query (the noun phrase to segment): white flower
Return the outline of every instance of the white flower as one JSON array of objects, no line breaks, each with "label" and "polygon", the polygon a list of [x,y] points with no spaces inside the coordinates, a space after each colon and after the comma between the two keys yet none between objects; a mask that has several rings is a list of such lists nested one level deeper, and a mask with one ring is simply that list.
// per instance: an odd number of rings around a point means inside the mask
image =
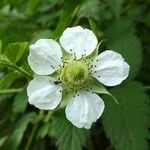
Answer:
[{"label": "white flower", "polygon": [[[67,89],[67,90],[71,89],[77,91],[74,96],[70,100],[67,105],[65,110],[67,119],[72,122],[72,124],[79,128],[83,127],[89,129],[94,121],[95,122],[101,116],[105,106],[103,100],[96,94],[86,90],[86,88],[91,82],[92,77],[96,78],[98,81],[107,86],[114,86],[119,84],[128,77],[129,71],[130,66],[126,63],[121,55],[111,50],[107,50],[98,55],[94,60],[87,64],[86,60],[86,56],[90,55],[96,48],[98,44],[97,38],[91,30],[87,29],[86,30],[79,26],[76,27],[68,28],[65,30],[60,38],[60,43],[63,49],[74,57],[74,59],[69,59],[66,64],[62,58],[63,56],[61,48],[59,44],[55,41],[51,39],[40,39],[34,44],[30,45],[30,53],[28,57],[28,61],[30,66],[37,76],[30,82],[27,89],[27,93],[29,98],[29,103],[40,109],[48,110],[52,110],[56,108],[59,104],[62,98],[62,94],[63,88]],[[60,73],[59,80],[51,77],[52,73],[56,72]]]}]

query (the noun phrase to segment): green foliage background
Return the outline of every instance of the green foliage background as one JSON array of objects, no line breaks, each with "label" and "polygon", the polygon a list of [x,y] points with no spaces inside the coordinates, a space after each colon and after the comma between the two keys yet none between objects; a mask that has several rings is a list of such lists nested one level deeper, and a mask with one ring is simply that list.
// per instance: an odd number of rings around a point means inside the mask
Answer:
[{"label": "green foliage background", "polygon": [[[149,141],[150,136],[149,132],[150,124],[150,102],[149,98],[150,82],[150,32],[150,0],[0,0],[0,60],[0,150],[46,150],[50,149],[69,150],[122,150],[150,150]],[[27,63],[28,49],[28,45],[40,38],[51,38],[58,39],[66,27],[71,26],[75,26],[79,25],[89,28],[94,31],[100,41],[103,40],[101,47],[99,49],[100,52],[106,49],[112,49],[122,54],[131,67],[129,78],[122,84],[116,87],[108,89],[112,95],[116,98],[119,104],[115,103],[112,98],[106,95],[102,96],[106,105],[105,110],[100,120],[95,123],[90,130],[79,129],[73,126],[66,118],[62,109],[54,112],[40,111],[27,103],[26,87],[33,74]],[[94,89],[98,91],[100,89]]]}]

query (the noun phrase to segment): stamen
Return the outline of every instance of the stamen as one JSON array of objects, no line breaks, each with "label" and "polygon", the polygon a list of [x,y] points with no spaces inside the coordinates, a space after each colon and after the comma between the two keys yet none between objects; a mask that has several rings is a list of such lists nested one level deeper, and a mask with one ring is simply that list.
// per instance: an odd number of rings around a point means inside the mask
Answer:
[{"label": "stamen", "polygon": [[74,57],[74,60],[76,60],[76,53],[73,53]]},{"label": "stamen", "polygon": [[51,65],[51,66],[54,70],[54,66]]}]

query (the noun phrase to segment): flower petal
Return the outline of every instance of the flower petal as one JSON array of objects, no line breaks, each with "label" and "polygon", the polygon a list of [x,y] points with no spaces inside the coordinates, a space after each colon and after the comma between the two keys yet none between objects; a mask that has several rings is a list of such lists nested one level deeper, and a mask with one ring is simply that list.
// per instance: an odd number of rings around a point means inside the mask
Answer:
[{"label": "flower petal", "polygon": [[63,33],[61,37],[60,38],[60,42],[63,48],[69,53],[75,55],[77,59],[80,59],[83,55],[87,55],[86,56],[92,53],[95,49],[98,43],[97,39],[93,32],[90,30],[85,28],[84,30],[81,26],[77,26],[75,27],[67,28]]},{"label": "flower petal", "polygon": [[61,100],[62,96],[62,92],[59,91],[62,91],[62,87],[61,84],[57,84],[57,85],[53,82],[56,81],[52,78],[47,76],[37,76],[39,77],[35,77],[29,84],[27,88],[27,94],[29,98],[28,100],[30,104],[31,104],[40,109],[49,110],[55,109],[57,107]]},{"label": "flower petal", "polygon": [[65,109],[67,119],[74,125],[78,127],[78,128],[82,128],[83,127],[89,129],[94,121],[95,123],[97,119],[101,116],[105,106],[103,100],[96,94],[91,92],[85,91],[81,91],[74,97],[70,100],[66,107],[66,111]]},{"label": "flower petal", "polygon": [[62,55],[62,52],[60,47],[58,43],[55,41],[51,39],[40,39],[34,44],[30,45],[30,53],[28,57],[28,62],[30,66],[35,73],[39,75],[47,75],[52,73],[58,69],[62,63],[61,59]]},{"label": "flower petal", "polygon": [[110,50],[106,50],[99,55],[97,57],[94,61],[92,65],[92,76],[96,78],[96,79],[102,83],[107,86],[114,86],[119,84],[128,77],[129,73],[130,66],[126,63],[122,56],[118,53]]}]

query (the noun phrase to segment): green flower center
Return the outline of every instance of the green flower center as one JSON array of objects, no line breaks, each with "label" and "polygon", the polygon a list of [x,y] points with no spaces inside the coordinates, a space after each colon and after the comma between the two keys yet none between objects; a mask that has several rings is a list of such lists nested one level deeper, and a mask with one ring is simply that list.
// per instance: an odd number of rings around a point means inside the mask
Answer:
[{"label": "green flower center", "polygon": [[90,74],[88,67],[88,66],[84,61],[80,60],[81,61],[74,61],[68,64],[67,63],[63,69],[62,74],[62,79],[63,85],[67,88],[73,89],[74,90],[78,90],[87,86],[88,86],[90,79],[91,79]]}]

